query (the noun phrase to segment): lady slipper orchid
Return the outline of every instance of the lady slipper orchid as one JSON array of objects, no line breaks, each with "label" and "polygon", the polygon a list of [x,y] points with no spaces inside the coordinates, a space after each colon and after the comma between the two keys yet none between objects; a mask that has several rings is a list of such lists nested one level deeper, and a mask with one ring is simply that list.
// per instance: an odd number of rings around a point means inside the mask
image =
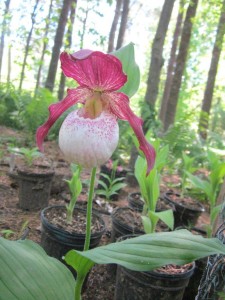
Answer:
[{"label": "lady slipper orchid", "polygon": [[62,101],[50,105],[49,110],[50,114],[48,119],[37,131],[36,138],[39,149],[43,152],[43,141],[49,130],[58,118],[69,108],[78,102],[84,106],[68,114],[61,127],[59,135],[59,146],[68,161],[90,168],[103,164],[110,158],[117,146],[119,138],[119,131],[117,119],[125,120],[129,122],[139,142],[140,149],[144,154],[147,160],[148,166],[147,174],[153,168],[155,159],[155,149],[146,141],[142,128],[143,121],[133,113],[129,106],[129,100],[128,96],[121,92],[116,92],[126,83],[127,78],[122,69],[122,65],[119,59],[112,55],[103,53],[98,51],[85,50],[83,49],[71,55],[65,52],[60,55],[61,67],[65,75],[74,79],[80,85],[76,88],[67,90],[67,95]]}]

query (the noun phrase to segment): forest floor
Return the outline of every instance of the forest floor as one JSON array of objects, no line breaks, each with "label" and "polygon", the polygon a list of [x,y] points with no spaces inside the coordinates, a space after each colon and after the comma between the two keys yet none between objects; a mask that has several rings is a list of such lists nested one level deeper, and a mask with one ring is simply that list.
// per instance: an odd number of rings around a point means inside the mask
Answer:
[{"label": "forest floor", "polygon": [[[15,179],[9,175],[10,161],[10,155],[6,154],[0,161],[0,236],[3,236],[3,230],[10,230],[14,233],[8,238],[13,239],[19,239],[25,226],[29,226],[29,233],[27,238],[40,244],[41,233],[40,214],[41,210],[35,211],[30,211],[22,210],[18,205],[18,185]],[[116,281],[116,276],[109,266],[105,265],[95,265],[89,274],[88,281],[82,296],[82,300],[113,300]],[[119,200],[108,203],[101,198],[96,199],[95,207],[99,208],[103,213],[107,210],[108,214],[101,213],[106,225],[106,230],[101,240],[101,244],[105,244],[110,243],[111,225],[111,219],[110,212],[118,206],[122,207],[128,205],[127,199],[128,193],[140,191],[138,186],[131,186],[128,184],[122,191],[119,196]],[[59,161],[62,167],[56,169],[57,173],[64,174],[64,178],[70,178],[71,174],[69,166],[64,160],[55,141],[47,141],[45,144],[45,157],[49,160],[56,166]],[[11,129],[0,126],[0,150],[6,151],[11,140],[21,141],[25,140],[24,133],[15,131]],[[49,205],[65,205],[66,199],[65,195],[69,193],[65,181],[61,191],[57,191],[58,186],[54,181],[49,201]],[[177,175],[163,176],[161,187],[162,191],[165,190],[168,184],[175,185],[180,181]],[[199,218],[196,226],[202,228],[203,224],[208,224],[209,220],[209,216],[207,210]],[[17,156],[14,162],[15,167],[21,164],[22,158]],[[85,171],[82,176],[84,180],[89,178],[89,172]],[[86,201],[86,193],[82,193],[79,200]]]}]

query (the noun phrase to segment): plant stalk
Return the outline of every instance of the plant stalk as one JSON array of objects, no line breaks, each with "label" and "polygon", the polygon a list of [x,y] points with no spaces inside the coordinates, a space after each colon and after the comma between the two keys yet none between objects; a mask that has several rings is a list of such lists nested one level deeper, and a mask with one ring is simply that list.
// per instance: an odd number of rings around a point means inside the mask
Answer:
[{"label": "plant stalk", "polygon": [[92,207],[94,191],[94,187],[96,174],[97,167],[94,167],[92,170],[91,174],[91,178],[89,190],[88,200],[87,207],[86,224],[86,235],[85,240],[84,251],[88,250],[90,245],[91,229],[92,211]]},{"label": "plant stalk", "polygon": [[75,287],[75,291],[74,298],[75,296],[74,300],[82,300],[82,297],[81,296],[83,284],[86,276],[82,276],[82,277],[77,274],[76,282]]}]

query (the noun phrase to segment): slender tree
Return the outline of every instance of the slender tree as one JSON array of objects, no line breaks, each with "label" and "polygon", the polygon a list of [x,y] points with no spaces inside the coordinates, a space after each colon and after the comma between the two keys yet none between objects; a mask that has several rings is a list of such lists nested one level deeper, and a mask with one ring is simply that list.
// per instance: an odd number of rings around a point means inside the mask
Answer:
[{"label": "slender tree", "polygon": [[164,61],[163,56],[163,47],[165,40],[166,35],[174,4],[174,0],[165,0],[160,17],[156,33],[153,41],[151,57],[148,77],[147,82],[147,87],[145,95],[145,102],[149,105],[151,109],[155,109],[154,108],[158,93],[158,89],[160,78],[161,69],[163,65]]},{"label": "slender tree", "polygon": [[119,20],[119,19],[121,15],[121,10],[122,0],[117,0],[116,2],[116,6],[113,20],[110,31],[109,35],[108,46],[108,53],[112,52],[114,49],[114,44],[115,38],[117,27]]},{"label": "slender tree", "polygon": [[[77,0],[73,0],[73,2],[71,6],[70,15],[70,21],[69,23],[66,38],[67,36],[66,42],[66,46],[67,46],[69,50],[72,44],[72,38],[73,28],[75,17],[77,4]],[[62,71],[61,73],[59,86],[58,93],[58,100],[60,100],[63,98],[64,94],[66,78]]]},{"label": "slender tree", "polygon": [[125,33],[127,25],[128,18],[129,12],[129,8],[130,0],[123,0],[123,7],[122,12],[120,25],[118,37],[117,42],[116,49],[118,49],[122,47],[125,35]]},{"label": "slender tree", "polygon": [[63,0],[63,3],[62,8],[60,14],[58,25],[54,41],[54,46],[53,46],[51,59],[48,71],[47,80],[46,78],[45,88],[50,89],[48,90],[53,91],[54,87],[57,69],[61,46],[62,46],[64,33],[67,21],[69,11],[71,6],[72,0]]},{"label": "slender tree", "polygon": [[1,81],[1,75],[2,67],[3,55],[4,49],[5,35],[7,32],[7,24],[9,9],[10,4],[10,0],[6,0],[5,3],[5,7],[3,20],[2,25],[1,37],[0,44],[0,83]]},{"label": "slender tree", "polygon": [[172,45],[170,53],[170,56],[167,69],[167,75],[162,98],[161,104],[159,117],[162,122],[163,123],[164,123],[165,113],[165,108],[166,108],[170,92],[172,82],[175,68],[176,64],[176,56],[178,45],[179,38],[181,33],[183,16],[184,5],[183,4],[183,0],[181,0],[176,23],[174,32],[173,37]]},{"label": "slender tree", "polygon": [[201,108],[199,123],[199,133],[202,138],[205,139],[207,138],[207,131],[208,129],[210,112],[212,104],[213,96],[213,92],[217,73],[218,65],[222,49],[223,40],[225,32],[225,0],[224,0],[222,5],[220,18],[219,19],[216,36],[214,45],[212,53],[210,68],[209,69],[207,81]]},{"label": "slender tree", "polygon": [[19,92],[21,91],[23,82],[25,75],[25,70],[27,61],[28,53],[29,55],[30,45],[31,39],[35,23],[36,16],[38,4],[39,4],[39,0],[36,0],[36,2],[34,6],[33,11],[31,15],[31,28],[28,34],[26,42],[24,58],[23,60],[22,69],[20,77],[19,88]]},{"label": "slender tree", "polygon": [[47,48],[48,41],[47,37],[48,37],[50,21],[51,17],[53,2],[53,0],[51,0],[50,3],[48,13],[48,15],[46,19],[46,23],[44,35],[43,40],[43,45],[41,55],[40,62],[38,70],[36,83],[35,92],[35,96],[37,91],[37,90],[40,84],[41,73],[43,65],[45,53]]},{"label": "slender tree", "polygon": [[12,67],[11,50],[12,46],[10,45],[9,44],[8,51],[8,64],[7,69],[8,67],[7,74],[7,82],[8,86],[9,86],[11,79],[11,71]]},{"label": "slender tree", "polygon": [[171,124],[172,125],[174,122],[179,95],[179,93],[182,81],[182,77],[185,67],[191,35],[193,25],[193,21],[195,17],[198,4],[198,0],[190,0],[190,2],[187,10],[182,32],[179,50],[177,57],[175,70],[170,92],[166,108],[164,126],[165,132]]}]

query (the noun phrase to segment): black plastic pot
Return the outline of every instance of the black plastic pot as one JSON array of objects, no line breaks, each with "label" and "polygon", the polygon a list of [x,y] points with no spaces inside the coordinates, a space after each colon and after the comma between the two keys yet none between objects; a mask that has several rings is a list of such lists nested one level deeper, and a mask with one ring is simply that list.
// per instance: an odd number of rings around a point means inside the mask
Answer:
[{"label": "black plastic pot", "polygon": [[144,201],[141,197],[141,193],[137,192],[132,193],[128,194],[128,204],[130,208],[131,206],[131,208],[140,212],[142,212],[143,211]]},{"label": "black plastic pot", "polygon": [[[158,271],[141,272],[133,271],[119,265],[117,266],[115,295],[114,300],[143,300],[141,299],[150,300],[182,300],[184,292],[195,269],[195,262],[193,262],[188,269],[180,273],[173,274],[165,273],[161,273]],[[132,238],[136,237],[138,235],[127,235],[119,238],[117,242]],[[188,299],[192,300],[192,298]]]},{"label": "black plastic pot", "polygon": [[130,270],[120,266],[117,267],[116,284],[115,296],[114,300],[143,300],[141,299],[150,300],[182,300],[185,288],[187,287],[189,280],[194,271],[195,266],[194,262],[192,266],[188,271],[178,274],[169,274],[159,273],[154,271],[146,272],[138,272]]},{"label": "black plastic pot", "polygon": [[142,215],[136,211],[136,212],[129,207],[121,207],[114,209],[114,210],[111,215],[112,219],[112,228],[111,241],[114,242],[120,237],[125,235],[132,234],[144,234],[144,232],[141,228],[137,226],[137,223],[135,219],[131,220],[131,218],[125,216],[129,215],[128,216],[133,213],[139,214],[139,218]]},{"label": "black plastic pot", "polygon": [[174,214],[175,228],[181,226],[185,225],[183,226],[195,225],[198,219],[198,218],[205,210],[204,206],[198,201],[194,200],[196,205],[194,206],[196,207],[190,206],[189,207],[188,202],[186,205],[183,201],[177,202],[178,201],[173,201],[173,196],[180,198],[182,201],[181,195],[177,193],[173,193],[172,191],[164,194],[164,200],[173,205],[174,209]]},{"label": "black plastic pot", "polygon": [[[190,279],[187,290],[186,288],[184,294],[184,295],[182,300],[186,300],[195,299],[196,296],[198,292],[198,288],[205,269],[207,264],[208,257],[204,257],[195,261],[195,265],[196,265],[193,275]],[[190,231],[194,234],[201,235],[206,238],[207,237],[207,233],[204,230],[194,227]]]},{"label": "black plastic pot", "polygon": [[35,172],[17,169],[18,174],[17,178],[19,186],[19,207],[25,210],[31,210],[42,209],[48,206],[49,197],[51,189],[51,186],[54,174],[54,170],[43,168],[43,173],[39,172]]},{"label": "black plastic pot", "polygon": [[[70,233],[61,228],[57,227],[49,222],[45,216],[46,212],[56,207],[66,210],[64,206],[50,206],[41,211],[41,223],[42,227],[41,238],[41,244],[44,249],[48,255],[52,256],[62,261],[62,257],[71,249],[79,250],[83,250],[84,245],[85,241],[85,233]],[[93,216],[98,219],[103,228],[98,232],[91,234],[90,249],[95,247],[99,244],[105,229],[105,224],[103,220],[97,213],[93,212]],[[77,210],[85,214],[85,210],[80,208],[74,208]]]}]

